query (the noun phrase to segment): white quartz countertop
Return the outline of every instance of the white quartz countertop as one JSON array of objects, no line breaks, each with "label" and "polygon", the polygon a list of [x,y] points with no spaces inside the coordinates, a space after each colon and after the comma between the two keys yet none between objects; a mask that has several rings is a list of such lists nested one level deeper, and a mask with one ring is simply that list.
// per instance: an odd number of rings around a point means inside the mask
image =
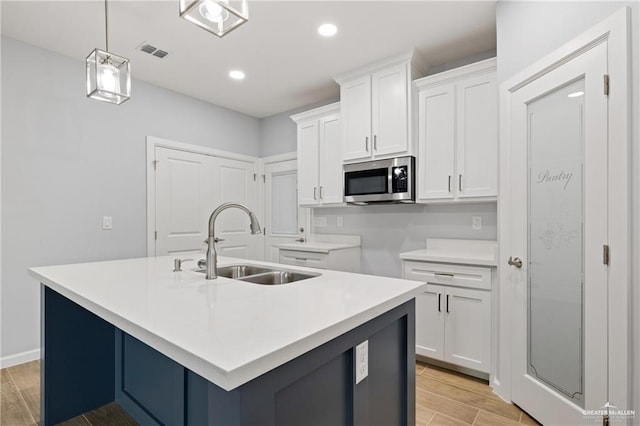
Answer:
[{"label": "white quartz countertop", "polygon": [[351,248],[360,247],[360,244],[352,243],[328,242],[296,242],[292,243],[285,243],[277,245],[276,247],[281,249],[301,251],[310,252],[323,253],[327,253],[333,250],[338,250]]},{"label": "white quartz countertop", "polygon": [[272,286],[255,284],[224,278],[206,281],[203,274],[189,269],[194,264],[184,263],[182,272],[172,273],[174,256],[166,256],[114,261],[30,268],[30,274],[49,287],[224,389],[231,390],[309,351],[407,301],[424,291],[425,284],[412,281],[334,271],[295,267],[220,257],[218,266],[243,263],[273,266],[283,269],[314,272],[320,276],[284,285]]},{"label": "white quartz countertop", "polygon": [[430,238],[426,240],[426,248],[402,253],[400,255],[400,259],[407,260],[433,262],[462,264],[484,266],[497,266],[497,261],[496,257],[497,249],[497,244],[495,241],[481,240],[471,240],[439,239]]}]

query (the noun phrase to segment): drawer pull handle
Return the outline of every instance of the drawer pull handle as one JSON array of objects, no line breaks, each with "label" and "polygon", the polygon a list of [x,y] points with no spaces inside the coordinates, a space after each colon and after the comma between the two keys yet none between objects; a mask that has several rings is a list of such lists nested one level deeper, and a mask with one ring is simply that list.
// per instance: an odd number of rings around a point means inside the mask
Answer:
[{"label": "drawer pull handle", "polygon": [[307,261],[308,259],[309,258],[305,258],[295,257],[295,260],[303,261]]},{"label": "drawer pull handle", "polygon": [[450,273],[436,273],[438,272],[434,273],[435,276],[448,277],[453,278],[454,276],[454,274]]}]

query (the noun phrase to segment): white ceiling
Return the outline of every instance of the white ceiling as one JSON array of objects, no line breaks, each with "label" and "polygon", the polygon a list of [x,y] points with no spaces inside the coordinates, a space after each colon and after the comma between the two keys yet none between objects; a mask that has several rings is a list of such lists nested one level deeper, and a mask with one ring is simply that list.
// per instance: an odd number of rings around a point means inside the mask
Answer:
[{"label": "white ceiling", "polygon": [[[306,105],[338,97],[339,89],[331,77],[375,61],[416,48],[417,55],[431,68],[495,49],[495,1],[267,1],[249,0],[249,22],[221,39],[178,17],[178,0],[148,1],[109,0],[109,36],[110,52],[130,58],[133,77],[259,118]],[[2,34],[82,61],[96,47],[104,48],[104,3],[100,1],[2,1]],[[170,53],[162,60],[135,49],[145,41]],[[319,37],[316,27],[325,22],[334,22],[339,28],[338,35],[330,39]],[[234,68],[242,69],[248,77],[242,82],[230,80],[227,73]],[[135,97],[135,79],[131,93]]]}]

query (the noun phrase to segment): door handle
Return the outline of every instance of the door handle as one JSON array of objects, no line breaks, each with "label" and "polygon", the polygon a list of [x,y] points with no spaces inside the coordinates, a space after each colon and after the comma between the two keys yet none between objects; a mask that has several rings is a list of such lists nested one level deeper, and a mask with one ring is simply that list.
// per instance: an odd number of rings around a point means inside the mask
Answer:
[{"label": "door handle", "polygon": [[523,264],[523,260],[518,257],[514,257],[516,258],[509,257],[508,262],[508,263],[510,266],[514,266],[518,268],[521,268]]},{"label": "door handle", "polygon": [[451,185],[452,177],[450,174],[448,177],[448,192],[451,193]]},{"label": "door handle", "polygon": [[313,196],[314,200],[317,200],[317,187],[314,186],[314,190],[313,191],[314,195]]},{"label": "door handle", "polygon": [[376,152],[377,150],[377,135],[374,135],[373,140],[373,147]]},{"label": "door handle", "polygon": [[441,312],[441,295],[442,294],[438,293],[438,312]]},{"label": "door handle", "polygon": [[463,175],[459,174],[459,192],[462,192],[462,176]]},{"label": "door handle", "polygon": [[365,146],[366,152],[369,152],[369,148],[368,145],[369,141],[369,137],[367,135],[365,138]]},{"label": "door handle", "polygon": [[449,313],[449,294],[447,294],[446,297],[446,313]]},{"label": "door handle", "polygon": [[320,186],[319,189],[319,197],[322,201],[323,197],[323,186]]}]

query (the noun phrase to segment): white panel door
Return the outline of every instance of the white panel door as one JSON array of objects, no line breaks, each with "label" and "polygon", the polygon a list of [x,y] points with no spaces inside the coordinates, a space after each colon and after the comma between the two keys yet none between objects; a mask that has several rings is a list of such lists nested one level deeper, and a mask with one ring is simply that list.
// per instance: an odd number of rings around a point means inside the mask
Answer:
[{"label": "white panel door", "polygon": [[498,144],[498,114],[497,88],[495,72],[487,75],[464,80],[456,85],[457,131],[456,141],[457,159],[457,174],[455,182],[459,198],[470,197],[497,196]]},{"label": "white panel door", "polygon": [[416,297],[416,354],[436,359],[444,360],[444,321],[445,317],[444,306],[444,287],[430,284],[427,284],[427,290],[423,293]]},{"label": "white panel door", "polygon": [[607,72],[607,44],[606,40],[511,94],[509,205],[510,220],[508,224],[510,255],[523,259],[510,267],[508,286],[514,289],[512,336],[512,400],[544,424],[593,424],[594,419],[583,416],[583,409],[598,410],[609,402],[608,385],[608,266],[603,263],[603,245],[608,244],[608,176],[607,167],[608,149],[607,98],[603,90],[603,77]]},{"label": "white panel door", "polygon": [[[212,180],[214,191],[212,211],[220,204],[230,202],[237,202],[245,205],[251,210],[257,213],[256,190],[257,183],[254,178],[256,167],[254,162],[235,160],[223,158],[214,158],[214,164]],[[215,233],[216,237],[225,240],[217,243],[218,255],[250,259],[256,259],[259,255],[259,247],[262,241],[259,235],[251,235],[249,226],[250,222],[248,215],[239,209],[229,209],[222,212],[217,219]],[[262,218],[258,217],[260,223]]]},{"label": "white panel door", "polygon": [[155,216],[157,237],[155,247],[155,252],[149,255],[156,255],[201,253],[203,247],[203,241],[206,237],[206,224],[212,205],[212,183],[210,178],[212,163],[212,158],[205,155],[157,147],[155,151],[155,191],[156,195]]},{"label": "white panel door", "polygon": [[371,134],[371,79],[368,75],[341,85],[341,109],[343,141],[344,146],[343,157],[344,160],[351,160],[366,159],[371,156],[371,142],[370,138]]},{"label": "white panel door", "polygon": [[444,309],[445,313],[445,341],[444,360],[451,363],[487,373],[490,371],[491,314],[490,299],[491,295],[489,291],[467,289],[452,287],[447,287],[445,293]]},{"label": "white panel door", "polygon": [[299,124],[297,130],[298,136],[297,149],[297,157],[300,168],[297,185],[298,197],[299,204],[305,206],[315,206],[320,202],[319,197],[319,185],[318,181],[319,171],[318,167],[319,161],[319,137],[318,120],[311,121]]},{"label": "white panel door", "polygon": [[455,127],[455,85],[446,85],[420,92],[419,99],[419,147],[418,168],[419,172],[418,191],[418,198],[423,200],[434,199],[452,199],[454,195]]},{"label": "white panel door", "polygon": [[372,74],[371,79],[372,101],[372,121],[373,153],[375,157],[392,154],[402,154],[408,151],[408,101],[407,64],[401,64]]},{"label": "white panel door", "polygon": [[296,195],[297,165],[296,159],[274,163],[266,164],[264,169],[265,173],[265,211],[263,228],[265,248],[265,261],[279,263],[279,250],[276,246],[280,244],[293,242],[299,238],[305,238],[306,234],[305,226],[308,209],[299,207]]},{"label": "white panel door", "polygon": [[[319,150],[319,183],[320,183],[318,195],[322,204],[339,204],[343,203],[343,178],[342,145],[340,119],[340,115],[337,114],[325,117],[319,120],[320,145]],[[301,174],[306,175],[307,171],[302,169]]]}]

